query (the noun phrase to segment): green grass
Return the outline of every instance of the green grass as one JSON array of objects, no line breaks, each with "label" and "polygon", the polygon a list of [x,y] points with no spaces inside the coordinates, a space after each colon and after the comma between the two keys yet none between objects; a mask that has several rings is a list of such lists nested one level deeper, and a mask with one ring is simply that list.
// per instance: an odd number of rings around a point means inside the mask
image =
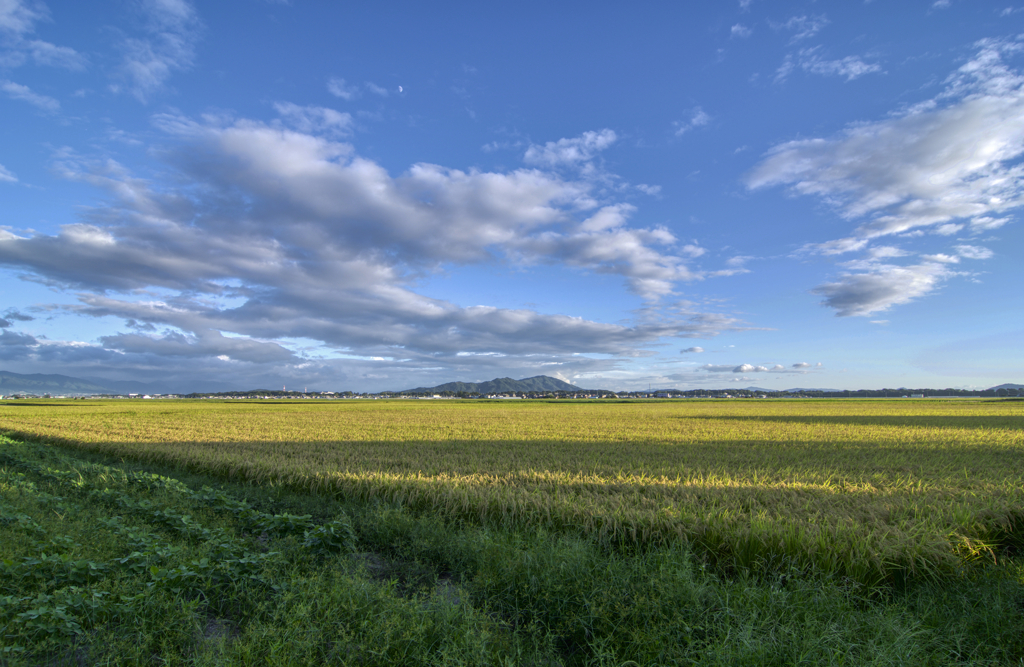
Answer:
[{"label": "green grass", "polygon": [[[683,544],[614,549],[585,533],[479,525],[390,503],[339,500],[276,486],[233,483],[171,467],[124,462],[72,449],[5,438],[0,441],[0,663],[13,665],[60,664],[290,665],[299,664],[417,665],[966,665],[1024,665],[1024,562],[1009,557],[996,564],[975,563],[939,580],[912,581],[903,589],[869,588],[847,578],[779,562],[771,572],[742,572],[724,577]],[[340,539],[330,544],[311,539],[332,525]]]}]

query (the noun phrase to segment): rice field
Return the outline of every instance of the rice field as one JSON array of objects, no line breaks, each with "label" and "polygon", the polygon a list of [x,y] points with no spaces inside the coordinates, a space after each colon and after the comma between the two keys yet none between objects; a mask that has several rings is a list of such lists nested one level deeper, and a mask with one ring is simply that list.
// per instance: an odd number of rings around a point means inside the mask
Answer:
[{"label": "rice field", "polygon": [[286,487],[325,496],[401,505],[412,511],[489,526],[548,530],[592,537],[609,544],[640,547],[684,544],[724,569],[795,566],[847,577],[870,586],[952,573],[966,561],[995,558],[1024,546],[1024,401],[925,400],[569,402],[403,401],[266,402],[216,401],[0,401],[0,433],[61,444],[128,460],[173,466],[235,482]]}]

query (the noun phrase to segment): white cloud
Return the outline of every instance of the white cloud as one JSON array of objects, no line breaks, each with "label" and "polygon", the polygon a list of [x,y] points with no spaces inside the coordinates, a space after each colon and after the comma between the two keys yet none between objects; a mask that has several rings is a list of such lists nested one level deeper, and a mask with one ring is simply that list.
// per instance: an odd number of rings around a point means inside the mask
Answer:
[{"label": "white cloud", "polygon": [[47,112],[53,113],[59,110],[60,104],[56,99],[36,93],[26,86],[7,80],[0,80],[0,91],[6,93],[10,98],[27,102]]},{"label": "white cloud", "polygon": [[730,373],[734,374],[757,373],[775,373],[798,374],[806,373],[805,369],[810,367],[810,364],[801,362],[792,364],[791,368],[796,370],[787,369],[783,364],[773,364],[770,368],[766,365],[758,365],[746,363],[737,365],[725,364],[706,364],[694,370],[712,373]]},{"label": "white cloud", "polygon": [[0,67],[19,67],[30,58],[38,65],[59,67],[76,71],[84,69],[88,62],[86,58],[71,48],[60,46],[41,40],[31,40],[26,37],[35,32],[35,22],[49,20],[49,12],[41,2],[25,2],[21,0],[0,0],[0,36],[7,37],[0,42]]},{"label": "white cloud", "polygon": [[704,112],[701,107],[697,107],[690,112],[688,121],[678,121],[674,122],[675,132],[675,136],[681,136],[690,130],[707,125],[711,120],[711,116]]},{"label": "white cloud", "polygon": [[1009,222],[1006,213],[1024,204],[1024,131],[1024,77],[1004,64],[1004,56],[1024,49],[1022,42],[979,41],[977,54],[948,78],[946,89],[935,98],[880,121],[852,125],[838,137],[797,140],[774,147],[746,180],[750,189],[786,184],[794,194],[818,196],[845,218],[859,223],[850,236],[805,246],[804,250],[829,255],[868,250],[868,257],[837,281],[819,286],[813,291],[826,297],[823,304],[836,309],[838,315],[862,315],[885,310],[927,294],[952,273],[946,267],[958,259],[951,255],[931,255],[921,264],[906,266],[877,263],[878,259],[905,255],[886,246],[870,250],[872,241],[895,234],[910,239],[925,230],[946,235],[965,229],[975,233],[994,229]]},{"label": "white cloud", "polygon": [[[595,207],[588,203],[595,184],[532,168],[498,172],[463,171],[420,162],[396,177],[333,137],[338,119],[320,108],[280,104],[278,110],[304,132],[248,120],[211,119],[203,122],[161,113],[153,121],[176,144],[158,153],[174,167],[175,181],[156,184],[137,178],[116,162],[87,160],[63,150],[53,164],[58,174],[107,190],[112,201],[84,213],[82,222],[64,226],[58,234],[0,235],[0,263],[27,271],[50,284],[72,286],[80,294],[77,314],[116,317],[150,327],[170,327],[176,334],[119,334],[103,340],[108,346],[135,355],[246,359],[288,364],[281,339],[307,339],[328,350],[365,358],[406,359],[409,365],[454,364],[458,352],[493,353],[585,367],[574,355],[596,353],[624,358],[643,353],[640,347],[664,337],[705,337],[745,327],[737,320],[723,314],[668,310],[648,313],[633,323],[602,323],[569,316],[487,306],[467,307],[416,293],[419,280],[440,271],[500,261],[522,266],[543,263],[622,276],[630,290],[652,299],[671,292],[674,282],[698,278],[685,263],[703,250],[694,244],[680,244],[666,229],[631,226],[632,205],[621,203]],[[543,147],[557,165],[599,147],[604,139],[598,134],[571,145]],[[139,290],[168,294],[159,301],[139,302]],[[242,348],[223,332],[261,343]]]},{"label": "white cloud", "polygon": [[900,257],[909,255],[910,253],[899,248],[891,246],[876,246],[868,249],[867,254],[870,259],[882,259]]},{"label": "white cloud", "polygon": [[694,353],[702,353],[705,351],[703,347],[695,346],[682,350],[681,349],[681,354]]},{"label": "white cloud", "polygon": [[966,226],[964,224],[956,223],[944,223],[933,228],[934,233],[939,235],[950,236],[959,232]]},{"label": "white cloud", "polygon": [[389,95],[389,91],[385,88],[375,84],[371,82],[367,82],[366,87],[369,91],[375,94],[383,97],[387,97]]},{"label": "white cloud", "polygon": [[2,165],[0,165],[0,182],[17,182],[18,178],[10,171]]},{"label": "white cloud", "polygon": [[286,102],[274,103],[275,110],[293,127],[300,132],[307,133],[316,133],[336,137],[344,136],[351,133],[353,121],[352,116],[348,113],[343,113],[329,108],[313,106],[301,106]]},{"label": "white cloud", "polygon": [[749,37],[753,33],[752,29],[748,27],[741,24],[736,24],[731,27],[730,34],[733,37],[745,38]]},{"label": "white cloud", "polygon": [[895,305],[905,304],[932,291],[944,279],[952,275],[942,262],[926,262],[918,265],[904,266],[876,264],[864,272],[843,274],[838,281],[821,285],[811,291],[824,297],[822,305],[835,309],[837,316],[866,316],[876,312],[886,311]]},{"label": "white cloud", "polygon": [[844,76],[849,81],[869,73],[880,72],[882,68],[876,63],[867,63],[856,56],[850,56],[837,60],[825,60],[815,53],[801,61],[801,67],[807,71],[818,74]]},{"label": "white cloud", "polygon": [[123,40],[121,47],[124,55],[121,66],[121,73],[133,95],[141,102],[146,102],[150,96],[161,90],[174,71],[186,70],[192,66],[195,56],[195,47],[202,25],[192,5],[185,0],[141,0],[139,6],[144,24],[145,37],[134,37]]},{"label": "white cloud", "polygon": [[61,47],[48,42],[37,40],[28,41],[26,46],[36,64],[59,67],[74,71],[84,70],[88,62],[86,58],[70,47]]},{"label": "white cloud", "polygon": [[968,245],[957,245],[955,248],[959,256],[968,259],[977,259],[981,260],[990,258],[994,255],[993,251],[985,247]]},{"label": "white cloud", "polygon": [[20,0],[0,0],[0,30],[19,36],[33,31],[35,22],[48,17],[45,7],[34,2],[31,7],[28,2]]},{"label": "white cloud", "polygon": [[824,15],[818,16],[795,16],[783,23],[770,22],[771,27],[776,30],[787,30],[794,33],[791,39],[791,44],[813,36],[830,23]]},{"label": "white cloud", "polygon": [[934,262],[948,264],[954,264],[960,262],[960,257],[948,255],[941,253],[936,254],[926,255],[922,255],[922,259],[929,262]]},{"label": "white cloud", "polygon": [[806,362],[798,362],[791,365],[791,367],[795,369],[801,369],[808,368],[812,365]]},{"label": "white cloud", "polygon": [[565,138],[552,142],[548,142],[542,146],[534,144],[527,149],[524,156],[524,161],[529,164],[550,168],[555,168],[565,166],[576,166],[593,160],[597,154],[611,146],[618,138],[615,132],[609,129],[603,129],[599,131],[588,131],[576,138]]},{"label": "white cloud", "polygon": [[[673,246],[677,240],[666,228],[640,229],[624,227],[628,218],[636,209],[627,203],[604,207],[568,232],[551,231],[509,243],[509,247],[518,253],[521,259],[528,262],[553,261],[598,272],[624,275],[631,291],[648,299],[655,299],[672,293],[673,282],[697,279],[680,257],[659,252],[654,246]],[[704,253],[703,249],[689,244],[678,249],[692,258]]]},{"label": "white cloud", "polygon": [[357,87],[347,85],[345,79],[332,77],[328,80],[327,87],[328,91],[335,96],[350,101],[359,97],[360,93]]},{"label": "white cloud", "polygon": [[785,80],[792,72],[798,68],[810,73],[826,76],[844,76],[848,82],[867,74],[883,71],[878,63],[866,62],[858,56],[848,56],[844,58],[835,60],[826,60],[821,54],[821,46],[816,46],[809,48],[801,49],[796,55],[788,54],[778,69],[775,78],[776,82]]}]

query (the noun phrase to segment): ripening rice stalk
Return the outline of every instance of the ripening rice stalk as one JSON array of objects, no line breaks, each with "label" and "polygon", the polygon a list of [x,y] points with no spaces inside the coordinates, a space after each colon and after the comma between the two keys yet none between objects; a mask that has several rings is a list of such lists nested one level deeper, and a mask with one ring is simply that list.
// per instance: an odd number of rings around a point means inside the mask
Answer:
[{"label": "ripening rice stalk", "polygon": [[234,402],[97,403],[0,410],[0,428],[115,456],[180,466],[254,484],[281,484],[318,493],[399,503],[424,512],[518,528],[542,527],[584,533],[609,542],[662,544],[682,540],[700,548],[709,558],[740,567],[755,567],[781,559],[867,582],[950,570],[963,558],[993,557],[1001,546],[1021,544],[1024,496],[1024,405],[981,401],[883,401],[879,400],[616,403],[341,402],[267,406]]}]

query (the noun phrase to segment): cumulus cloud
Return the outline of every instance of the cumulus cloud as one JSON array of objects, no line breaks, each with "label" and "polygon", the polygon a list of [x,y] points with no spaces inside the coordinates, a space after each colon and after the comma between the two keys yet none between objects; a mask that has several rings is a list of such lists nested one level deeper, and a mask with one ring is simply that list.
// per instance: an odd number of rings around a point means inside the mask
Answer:
[{"label": "cumulus cloud", "polygon": [[994,255],[993,251],[985,247],[968,245],[957,245],[955,248],[959,256],[968,259],[976,259],[981,260],[990,258]]},{"label": "cumulus cloud", "polygon": [[32,321],[36,318],[22,313],[15,309],[9,309],[4,312],[2,319],[0,317],[0,328],[4,328],[12,326],[12,321],[19,321],[23,322]]},{"label": "cumulus cloud", "polygon": [[749,37],[753,33],[752,29],[748,27],[741,24],[736,24],[731,27],[730,34],[733,37],[745,38]]},{"label": "cumulus cloud", "polygon": [[[514,241],[508,245],[526,262],[553,261],[598,272],[625,276],[632,292],[647,298],[660,297],[671,293],[674,282],[696,279],[696,275],[689,270],[683,257],[662,253],[654,247],[675,245],[677,239],[664,227],[649,229],[626,228],[625,223],[636,208],[627,204],[605,206],[570,231],[562,233],[551,231]],[[694,257],[704,253],[703,249],[692,245],[685,245],[679,248],[681,254]]]},{"label": "cumulus cloud", "polygon": [[56,99],[33,92],[29,87],[7,80],[0,80],[0,90],[13,99],[27,102],[35,106],[44,111],[52,113],[59,110],[60,104]]},{"label": "cumulus cloud", "polygon": [[[947,78],[945,89],[938,96],[879,121],[852,125],[837,137],[796,140],[775,147],[748,177],[747,184],[751,189],[780,185],[788,186],[793,194],[819,196],[845,219],[859,223],[848,237],[806,245],[803,251],[828,255],[867,251],[867,263],[907,253],[888,246],[872,250],[871,244],[884,237],[898,235],[908,238],[926,231],[945,236],[965,230],[974,234],[998,228],[1010,220],[1006,214],[1024,203],[1024,132],[1024,76],[1007,66],[1005,58],[1024,49],[1020,41],[982,40],[974,57]],[[962,257],[974,259],[968,249],[965,253],[928,255],[922,263],[902,267],[892,263],[848,268],[860,269],[814,289],[841,315],[863,315],[906,303],[931,291],[952,273],[946,267]]]},{"label": "cumulus cloud", "polygon": [[139,5],[143,27],[144,36],[125,38],[120,46],[124,54],[120,69],[120,73],[130,91],[139,101],[144,102],[164,87],[166,82],[175,71],[187,70],[193,65],[196,45],[203,25],[192,5],[186,0],[142,0]]},{"label": "cumulus cloud", "polygon": [[34,337],[28,334],[11,331],[4,327],[0,334],[0,348],[6,348],[7,355],[0,351],[0,359],[9,359],[12,355],[9,353],[13,350],[18,350],[30,346],[34,346],[38,344],[38,340]]},{"label": "cumulus cloud", "polygon": [[735,374],[758,373],[805,373],[805,369],[811,366],[805,363],[799,363],[793,364],[789,370],[783,364],[763,365],[744,363],[739,365],[727,364],[706,364],[694,370],[710,373],[730,373]]},{"label": "cumulus cloud", "polygon": [[[53,166],[62,176],[107,190],[111,200],[55,233],[0,234],[0,263],[27,271],[39,280],[76,289],[81,303],[68,309],[79,315],[122,318],[136,331],[103,338],[104,346],[135,357],[225,358],[241,363],[306,364],[280,340],[310,340],[326,354],[401,360],[408,365],[453,363],[459,353],[506,355],[580,367],[574,355],[594,353],[625,358],[663,337],[710,337],[721,331],[744,329],[744,323],[723,314],[667,311],[627,323],[609,324],[531,310],[459,305],[416,292],[421,278],[465,265],[500,262],[522,265],[545,263],[622,276],[628,287],[649,300],[670,293],[674,282],[699,278],[686,264],[704,250],[695,244],[680,244],[668,230],[631,225],[632,204],[593,205],[593,183],[534,168],[497,172],[464,171],[421,162],[395,176],[336,137],[348,122],[320,107],[276,106],[289,125],[230,119],[199,120],[159,113],[153,123],[167,134],[171,145],[158,153],[175,172],[166,181],[152,184],[110,160],[88,160],[66,150],[59,153]],[[554,142],[539,149],[560,157],[539,159],[543,164],[563,164],[611,139],[598,133],[571,146]],[[138,294],[162,293],[161,299],[139,300]]]},{"label": "cumulus cloud", "polygon": [[569,166],[576,166],[593,160],[597,154],[611,146],[618,138],[616,133],[608,128],[598,131],[592,131],[584,132],[581,136],[573,138],[564,138],[557,141],[547,142],[543,146],[534,144],[529,147],[524,156],[524,160],[527,164],[550,168],[555,168]]},{"label": "cumulus cloud", "polygon": [[673,124],[675,128],[675,136],[681,136],[690,130],[707,125],[711,121],[711,117],[699,107],[697,107],[690,112],[688,120],[682,121],[677,121]]},{"label": "cumulus cloud", "polygon": [[876,264],[867,271],[856,273],[845,273],[835,282],[827,283],[814,288],[811,292],[824,297],[822,305],[835,309],[837,316],[865,316],[890,309],[894,305],[905,304],[932,291],[942,281],[953,274],[941,261],[927,261],[920,264],[908,266],[900,266],[885,264]]},{"label": "cumulus cloud", "polygon": [[162,336],[150,336],[134,333],[123,333],[100,338],[105,348],[139,354],[154,354],[161,357],[216,357],[256,363],[283,363],[300,361],[293,352],[276,343],[259,341],[248,338],[227,337],[216,331],[200,330],[194,335],[187,335],[176,332],[170,332]]},{"label": "cumulus cloud", "polygon": [[1021,49],[1020,43],[982,42],[977,56],[950,77],[946,92],[893,118],[852,126],[837,138],[792,141],[775,147],[747,178],[749,188],[788,185],[795,194],[819,196],[837,207],[842,216],[851,220],[867,218],[850,239],[841,239],[855,250],[858,242],[963,219],[991,228],[996,220],[990,216],[1018,207],[1024,200],[1024,167],[1014,161],[1024,154],[1024,135],[1019,131],[1024,118],[1024,77],[1004,65],[1003,54]]},{"label": "cumulus cloud", "polygon": [[703,347],[695,346],[682,350],[681,349],[681,354],[694,353],[702,353],[705,351]]}]

